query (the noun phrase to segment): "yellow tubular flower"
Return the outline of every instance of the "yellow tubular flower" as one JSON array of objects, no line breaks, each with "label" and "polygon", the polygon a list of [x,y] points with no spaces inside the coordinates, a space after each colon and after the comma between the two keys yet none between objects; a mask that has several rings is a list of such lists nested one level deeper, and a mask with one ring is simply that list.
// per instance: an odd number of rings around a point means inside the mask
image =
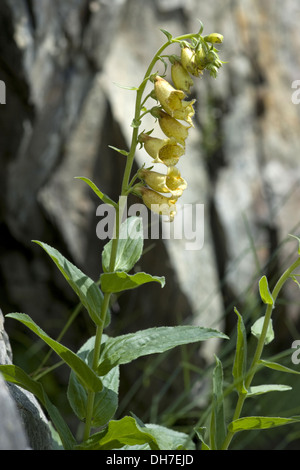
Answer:
[{"label": "yellow tubular flower", "polygon": [[186,126],[181,123],[177,120],[162,110],[160,110],[159,117],[159,124],[161,129],[167,137],[171,138],[172,137],[180,144],[185,147],[185,141],[188,136],[188,131],[191,126]]},{"label": "yellow tubular flower", "polygon": [[193,85],[193,80],[186,69],[182,66],[180,62],[177,61],[172,65],[171,70],[171,76],[174,84],[176,88],[183,91],[187,93],[190,93],[190,89]]},{"label": "yellow tubular flower", "polygon": [[184,101],[185,93],[181,90],[177,90],[170,85],[166,80],[159,76],[155,76],[154,85],[155,95],[165,111],[172,117],[176,119],[183,120],[192,125],[192,118],[194,114],[193,104],[195,103],[195,100],[189,101]]},{"label": "yellow tubular flower", "polygon": [[140,142],[142,142],[147,153],[154,159],[154,163],[162,163],[168,166],[173,166],[177,164],[179,159],[184,153],[184,148],[179,145],[174,139],[163,139],[152,137],[146,134],[142,133],[139,138]]},{"label": "yellow tubular flower", "polygon": [[172,116],[172,114],[176,109],[181,109],[182,105],[182,101],[185,97],[185,93],[181,90],[177,90],[168,82],[160,76],[156,76],[154,80],[154,85],[155,95],[157,99],[161,104],[164,109]]},{"label": "yellow tubular flower", "polygon": [[169,167],[166,175],[160,173],[145,169],[140,169],[138,172],[138,176],[145,181],[146,184],[152,189],[159,192],[164,193],[170,193],[176,198],[180,197],[187,186],[186,181],[181,177],[180,172],[176,167]]},{"label": "yellow tubular flower", "polygon": [[152,211],[159,214],[163,215],[167,215],[172,222],[176,213],[176,204],[177,198],[170,198],[156,192],[151,189],[144,187],[140,187],[140,191],[144,204]]},{"label": "yellow tubular flower", "polygon": [[172,115],[175,119],[183,120],[184,121],[191,125],[190,126],[194,127],[194,125],[192,121],[192,119],[195,113],[193,106],[196,100],[191,100],[193,101],[185,102],[187,101],[182,101],[182,108],[180,109],[175,110]]}]

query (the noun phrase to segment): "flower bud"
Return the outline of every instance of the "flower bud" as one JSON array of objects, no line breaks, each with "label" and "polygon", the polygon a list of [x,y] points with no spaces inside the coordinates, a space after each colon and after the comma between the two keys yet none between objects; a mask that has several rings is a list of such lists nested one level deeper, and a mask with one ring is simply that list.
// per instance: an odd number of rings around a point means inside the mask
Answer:
[{"label": "flower bud", "polygon": [[139,137],[139,141],[144,144],[144,147],[147,153],[154,159],[154,163],[162,163],[168,166],[173,166],[177,164],[179,159],[184,153],[184,149],[173,139],[163,139],[152,137],[146,134],[142,133]]},{"label": "flower bud", "polygon": [[222,43],[224,38],[223,35],[222,35],[218,33],[212,33],[204,37],[204,39],[206,42],[215,43]]},{"label": "flower bud", "polygon": [[175,86],[175,88],[183,91],[187,93],[190,93],[190,87],[193,86],[193,80],[186,69],[182,66],[180,62],[177,61],[172,65],[171,70],[171,74],[172,80]]},{"label": "flower bud", "polygon": [[181,62],[182,66],[186,69],[186,71],[190,73],[194,76],[198,77],[202,74],[202,70],[197,66],[196,60],[195,51],[191,49],[188,47],[183,47],[181,51]]}]

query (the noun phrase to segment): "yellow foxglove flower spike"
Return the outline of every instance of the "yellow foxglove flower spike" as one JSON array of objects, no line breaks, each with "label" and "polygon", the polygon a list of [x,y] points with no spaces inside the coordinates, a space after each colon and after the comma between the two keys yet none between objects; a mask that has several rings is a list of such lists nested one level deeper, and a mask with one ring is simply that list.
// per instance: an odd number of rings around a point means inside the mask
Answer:
[{"label": "yellow foxglove flower spike", "polygon": [[144,144],[144,147],[147,153],[154,159],[154,163],[162,163],[168,166],[173,166],[177,164],[179,159],[184,153],[184,148],[177,143],[175,139],[163,139],[152,137],[146,134],[142,133],[139,137],[139,141]]}]

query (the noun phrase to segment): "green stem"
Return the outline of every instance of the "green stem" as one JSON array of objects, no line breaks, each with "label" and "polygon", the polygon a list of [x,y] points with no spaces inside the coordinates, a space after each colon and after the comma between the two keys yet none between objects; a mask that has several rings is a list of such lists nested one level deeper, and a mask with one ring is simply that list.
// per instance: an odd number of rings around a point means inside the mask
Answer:
[{"label": "green stem", "polygon": [[[269,304],[267,306],[263,325],[261,334],[259,338],[255,353],[250,367],[245,380],[245,388],[248,390],[256,373],[263,350],[266,336],[274,305],[277,298],[283,286],[288,279],[296,268],[300,267],[300,258],[298,258],[282,275],[277,282],[273,290],[272,295],[274,301],[273,305]],[[245,400],[247,398],[247,394],[240,393],[235,410],[232,421],[236,420],[240,417]],[[232,439],[235,433],[231,432],[228,432],[226,437],[222,446],[222,450],[226,450],[229,446]]]}]

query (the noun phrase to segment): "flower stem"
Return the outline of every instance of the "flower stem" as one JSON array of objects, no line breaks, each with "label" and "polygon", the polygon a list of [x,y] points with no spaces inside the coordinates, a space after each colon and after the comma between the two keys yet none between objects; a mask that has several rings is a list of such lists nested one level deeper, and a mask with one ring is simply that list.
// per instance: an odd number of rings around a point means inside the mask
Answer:
[{"label": "flower stem", "polygon": [[[300,258],[298,258],[282,275],[277,282],[273,290],[272,295],[274,301],[274,305],[268,304],[265,315],[263,326],[253,358],[251,365],[245,379],[245,388],[248,390],[256,373],[263,350],[266,336],[272,313],[276,298],[277,298],[283,286],[288,279],[296,268],[300,267]],[[233,417],[232,421],[233,421],[239,418],[241,414],[245,399],[247,398],[247,394],[240,393],[238,399],[235,411]],[[222,446],[222,450],[226,450],[229,446],[232,439],[235,433],[229,431],[227,434]]]}]

